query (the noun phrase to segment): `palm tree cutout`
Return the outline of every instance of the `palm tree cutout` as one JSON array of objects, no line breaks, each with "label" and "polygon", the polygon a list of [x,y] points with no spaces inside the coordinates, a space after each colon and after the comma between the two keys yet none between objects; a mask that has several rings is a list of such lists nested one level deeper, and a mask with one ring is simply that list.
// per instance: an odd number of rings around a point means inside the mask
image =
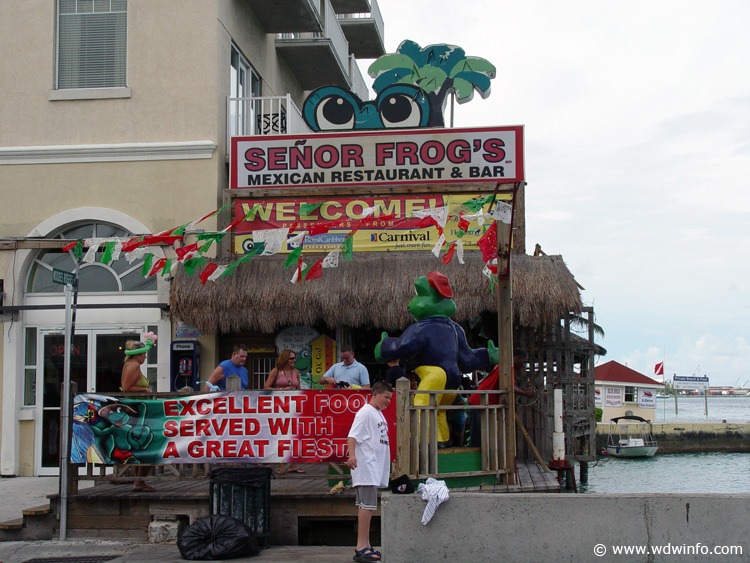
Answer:
[{"label": "palm tree cutout", "polygon": [[430,117],[427,126],[444,126],[443,112],[449,93],[455,93],[459,104],[472,100],[475,89],[483,99],[490,95],[490,80],[495,78],[496,68],[487,60],[477,57],[467,57],[463,49],[456,46],[444,44],[431,45],[423,48],[413,41],[405,40],[399,46],[396,53],[381,56],[369,67],[368,74],[374,79],[373,88],[377,93],[394,84],[411,84],[421,89],[427,97],[430,107]]}]

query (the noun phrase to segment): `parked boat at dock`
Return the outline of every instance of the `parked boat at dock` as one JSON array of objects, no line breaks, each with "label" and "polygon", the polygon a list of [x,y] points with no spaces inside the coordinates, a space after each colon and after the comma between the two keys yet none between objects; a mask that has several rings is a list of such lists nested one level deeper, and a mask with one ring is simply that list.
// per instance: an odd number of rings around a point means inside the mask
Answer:
[{"label": "parked boat at dock", "polygon": [[[650,457],[656,453],[658,446],[653,437],[651,422],[639,416],[629,415],[612,418],[610,422],[610,429],[606,449],[608,455],[615,457],[631,458]],[[625,424],[620,423],[625,420]]]}]

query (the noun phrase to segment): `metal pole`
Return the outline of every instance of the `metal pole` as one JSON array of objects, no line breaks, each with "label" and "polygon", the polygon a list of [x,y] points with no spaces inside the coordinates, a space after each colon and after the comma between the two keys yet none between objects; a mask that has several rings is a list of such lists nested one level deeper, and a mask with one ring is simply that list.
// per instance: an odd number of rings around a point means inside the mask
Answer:
[{"label": "metal pole", "polygon": [[64,371],[61,418],[61,449],[59,486],[60,490],[60,540],[66,540],[67,516],[68,478],[68,467],[67,460],[69,445],[69,437],[68,428],[69,416],[70,384],[71,378],[70,374],[71,350],[71,304],[72,284],[65,284],[65,324],[64,347]]},{"label": "metal pole", "polygon": [[704,400],[705,398],[704,413],[706,418],[708,421],[708,398],[709,390],[708,388],[704,390]]},{"label": "metal pole", "polygon": [[[72,346],[75,331],[76,309],[78,293],[80,265],[80,261],[76,259],[76,267],[73,284],[65,284],[65,342],[64,373],[61,421],[61,450],[59,487],[60,491],[60,540],[65,540],[67,533],[67,502],[70,491],[69,459],[70,449],[70,434],[71,430],[70,417],[71,373],[70,369]],[[71,291],[73,293],[71,306]]]}]

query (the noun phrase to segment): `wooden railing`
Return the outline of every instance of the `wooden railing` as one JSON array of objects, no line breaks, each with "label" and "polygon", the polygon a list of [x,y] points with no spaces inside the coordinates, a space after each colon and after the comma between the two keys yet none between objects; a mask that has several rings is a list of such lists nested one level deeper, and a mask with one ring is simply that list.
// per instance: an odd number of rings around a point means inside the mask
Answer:
[{"label": "wooden railing", "polygon": [[[480,405],[439,405],[439,397],[448,394],[455,395],[457,390],[423,391],[410,389],[410,383],[405,377],[396,383],[396,447],[397,457],[394,467],[395,476],[406,474],[415,479],[475,476],[495,474],[499,478],[506,476],[512,479],[515,469],[515,458],[508,459],[504,442],[508,425],[514,425],[514,420],[509,419],[508,396],[507,391],[469,391],[465,395],[480,394]],[[441,473],[438,466],[437,420],[440,412],[448,413],[455,410],[478,411],[481,429],[481,469],[461,472]],[[133,482],[136,478],[132,473],[133,465],[105,464],[70,464],[68,473],[71,493],[77,492],[79,481]],[[212,465],[207,463],[174,463],[170,464],[142,464],[154,468],[148,480],[171,479],[207,479]],[[145,399],[179,397],[186,393],[153,393],[137,395]],[[414,405],[414,398],[419,395],[429,395],[428,405]],[[227,390],[239,390],[239,382],[229,378]],[[114,397],[133,397],[133,393],[107,393]],[[499,404],[489,404],[491,394],[500,396]]]},{"label": "wooden railing", "polygon": [[[396,475],[407,474],[411,479],[458,477],[494,474],[498,476],[514,474],[514,459],[508,459],[504,445],[506,426],[513,423],[508,414],[508,393],[504,391],[472,391],[466,395],[476,393],[480,395],[480,405],[440,405],[438,400],[441,395],[449,394],[455,395],[457,390],[427,391],[411,390],[409,382],[405,377],[396,382],[397,428],[396,446],[397,456],[394,471]],[[437,421],[439,412],[447,413],[454,410],[479,411],[481,427],[481,471],[475,470],[462,472],[440,473],[438,465]],[[413,404],[415,396],[429,394],[429,405],[422,406]],[[489,404],[489,395],[500,395],[500,404],[494,405]]]}]

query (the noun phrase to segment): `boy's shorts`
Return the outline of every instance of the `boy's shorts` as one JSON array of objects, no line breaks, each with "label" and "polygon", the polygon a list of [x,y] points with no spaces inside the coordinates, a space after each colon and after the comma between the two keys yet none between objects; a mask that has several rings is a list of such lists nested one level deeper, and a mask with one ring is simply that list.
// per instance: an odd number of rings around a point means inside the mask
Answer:
[{"label": "boy's shorts", "polygon": [[374,511],[377,510],[377,487],[373,485],[365,485],[363,486],[355,486],[356,499],[355,504],[358,508]]}]

